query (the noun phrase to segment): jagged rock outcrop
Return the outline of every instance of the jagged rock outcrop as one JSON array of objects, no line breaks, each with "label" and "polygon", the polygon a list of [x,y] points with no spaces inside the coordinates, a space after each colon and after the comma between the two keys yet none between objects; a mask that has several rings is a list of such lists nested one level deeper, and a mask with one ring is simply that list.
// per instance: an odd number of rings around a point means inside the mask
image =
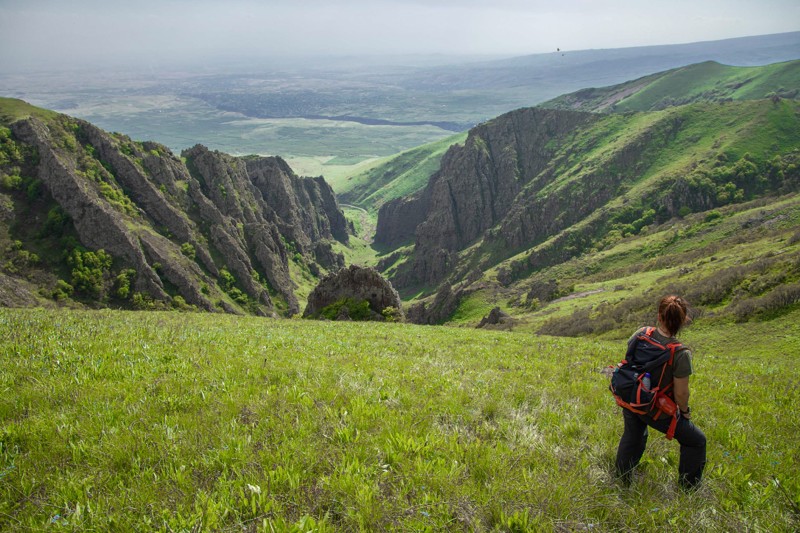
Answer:
[{"label": "jagged rock outcrop", "polygon": [[[167,295],[162,282],[150,264],[139,242],[139,235],[126,226],[124,218],[110,205],[104,201],[100,193],[91,182],[78,175],[75,161],[59,147],[60,143],[53,139],[47,126],[35,118],[16,122],[12,126],[12,132],[18,139],[36,148],[39,158],[37,177],[64,211],[70,216],[83,244],[90,249],[103,249],[114,257],[122,258],[136,270],[135,289],[149,294],[158,299],[165,299]],[[204,302],[191,302],[200,305]]]},{"label": "jagged rock outcrop", "polygon": [[464,294],[462,289],[458,289],[454,292],[449,284],[445,283],[441,287],[434,298],[433,302],[420,302],[411,306],[406,314],[407,320],[412,323],[423,325],[434,325],[443,323],[455,312]]},{"label": "jagged rock outcrop", "polygon": [[246,293],[266,303],[271,301],[265,288],[258,282],[253,273],[263,273],[269,283],[286,301],[291,313],[299,312],[299,306],[294,293],[295,286],[289,274],[288,255],[277,227],[263,216],[270,210],[257,199],[258,192],[250,181],[243,161],[226,154],[211,151],[200,144],[182,153],[193,177],[199,186],[190,187],[189,194],[198,206],[209,227],[210,243],[225,256],[230,271],[243,286]]},{"label": "jagged rock outcrop", "polygon": [[[393,281],[400,286],[438,283],[451,271],[454,262],[453,253],[469,245],[505,218],[522,191],[551,165],[562,140],[581,126],[596,119],[593,114],[529,108],[516,111],[474,128],[463,146],[453,146],[443,158],[440,170],[432,176],[425,190],[411,198],[394,202],[379,213],[378,226],[387,229],[376,237],[376,243],[389,245],[409,236],[409,226],[424,217],[423,221],[416,226],[414,261],[399,271]],[[403,228],[392,231],[387,228]]]},{"label": "jagged rock outcrop", "polygon": [[417,227],[424,222],[429,209],[432,188],[426,188],[408,197],[396,198],[385,203],[380,207],[376,227],[374,242],[380,245],[393,248],[413,242],[416,234]]},{"label": "jagged rock outcrop", "polygon": [[[584,220],[620,194],[621,188],[642,176],[657,157],[664,144],[675,138],[684,123],[681,117],[666,114],[642,127],[630,128],[624,143],[595,138],[593,127],[610,136],[615,125],[603,125],[620,119],[580,112],[532,108],[514,111],[474,128],[463,146],[453,146],[443,158],[440,170],[432,176],[425,190],[411,197],[395,201],[380,212],[378,226],[388,229],[377,239],[380,244],[392,245],[409,236],[410,225],[423,218],[416,228],[414,249],[410,259],[398,267],[391,280],[400,288],[455,282],[464,278],[476,264],[475,257],[489,265],[558,235],[563,244],[553,251],[559,260],[566,260],[585,243],[575,242],[575,235],[560,235],[568,228]],[[608,142],[606,149],[591,152],[599,142]]]},{"label": "jagged rock outcrop", "polygon": [[268,214],[267,218],[273,220],[282,235],[296,246],[302,254],[312,254],[318,262],[327,268],[342,267],[343,263],[330,254],[330,247],[320,246],[332,238],[345,244],[349,242],[348,223],[340,209],[332,190],[322,177],[298,179],[286,162],[276,156],[271,158],[251,158],[246,160],[246,169],[252,183],[260,193]]},{"label": "jagged rock outcrop", "polygon": [[510,330],[515,322],[513,318],[498,307],[494,307],[487,316],[484,316],[476,328],[483,329]]},{"label": "jagged rock outcrop", "polygon": [[312,292],[308,299],[308,304],[303,314],[304,317],[318,317],[323,309],[336,303],[346,300],[358,302],[367,301],[370,309],[377,319],[382,318],[383,311],[388,308],[395,308],[399,314],[398,318],[402,318],[402,305],[399,295],[392,285],[373,268],[352,265],[325,277]]},{"label": "jagged rock outcrop", "polygon": [[[333,250],[332,241],[347,243],[349,226],[329,185],[321,178],[299,178],[282,159],[274,157],[236,158],[198,145],[182,153],[185,163],[156,142],[135,143],[120,134],[109,134],[87,122],[59,115],[51,119],[28,118],[11,123],[12,141],[29,154],[22,164],[48,197],[33,207],[52,211],[36,220],[51,217],[55,205],[81,245],[90,250],[103,250],[113,258],[114,273],[106,273],[106,284],[118,272],[134,271],[131,290],[153,300],[169,302],[176,296],[201,309],[267,314],[300,312],[289,266],[290,260],[315,275],[344,266],[343,256]],[[120,298],[131,297],[129,291],[120,291]]]}]

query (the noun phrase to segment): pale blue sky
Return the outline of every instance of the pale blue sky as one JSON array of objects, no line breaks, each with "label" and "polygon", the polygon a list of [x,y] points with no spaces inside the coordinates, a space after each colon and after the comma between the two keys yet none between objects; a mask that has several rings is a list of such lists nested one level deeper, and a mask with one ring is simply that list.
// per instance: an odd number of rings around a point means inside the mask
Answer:
[{"label": "pale blue sky", "polygon": [[521,55],[553,51],[684,43],[800,30],[800,3],[796,0],[605,0],[441,0],[437,1],[407,0],[157,0],[70,0],[0,0],[0,71],[26,66],[79,66],[103,63],[146,63],[155,59],[165,63],[212,57],[436,53],[447,54]]}]

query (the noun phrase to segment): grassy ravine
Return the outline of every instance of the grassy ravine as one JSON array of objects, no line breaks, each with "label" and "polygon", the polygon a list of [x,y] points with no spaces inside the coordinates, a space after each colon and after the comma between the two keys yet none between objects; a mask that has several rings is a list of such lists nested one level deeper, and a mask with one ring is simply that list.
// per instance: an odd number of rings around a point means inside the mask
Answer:
[{"label": "grassy ravine", "polygon": [[797,356],[800,310],[770,321],[704,329],[699,322],[684,335],[696,352],[692,402],[695,419],[709,437],[709,462],[703,489],[688,496],[675,487],[678,446],[653,433],[641,473],[631,490],[614,483],[611,468],[622,423],[598,369],[619,359],[623,342],[539,337],[528,334],[387,324],[332,323],[201,314],[22,310],[0,309],[0,531],[107,531],[438,530],[557,531],[622,530],[791,531],[799,527],[800,459],[797,440],[800,393]]}]

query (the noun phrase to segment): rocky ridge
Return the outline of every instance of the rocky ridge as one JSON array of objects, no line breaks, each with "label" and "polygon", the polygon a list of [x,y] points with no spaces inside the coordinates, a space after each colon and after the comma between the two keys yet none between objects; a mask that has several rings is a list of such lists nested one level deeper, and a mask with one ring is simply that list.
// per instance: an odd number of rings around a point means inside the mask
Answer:
[{"label": "rocky ridge", "polygon": [[[398,290],[436,295],[426,300],[436,317],[423,307],[409,313],[410,321],[441,322],[450,301],[446,287],[459,285],[474,273],[497,269],[496,281],[506,286],[542,268],[567,261],[587,251],[643,230],[647,226],[767,194],[790,192],[798,187],[796,160],[797,103],[788,101],[760,101],[688,105],[651,113],[595,114],[575,111],[533,108],[510,112],[471,130],[464,146],[452,146],[422,192],[384,204],[379,213],[377,243],[390,249],[380,264]],[[740,145],[758,145],[767,134],[773,143],[767,156],[741,152]],[[392,250],[413,241],[413,247],[399,252]]]},{"label": "rocky ridge", "polygon": [[[27,230],[30,240],[51,241],[71,235],[76,244],[87,250],[103,250],[113,258],[113,266],[104,274],[103,300],[126,300],[135,292],[148,301],[169,303],[177,296],[200,309],[263,314],[294,314],[300,311],[291,272],[294,267],[317,277],[345,266],[343,256],[333,250],[332,241],[347,243],[350,229],[331,189],[322,178],[299,178],[280,157],[236,158],[198,145],[182,153],[182,160],[157,143],[137,143],[120,134],[110,134],[85,121],[60,116],[54,120],[27,118],[10,124],[10,145],[19,156],[16,167],[0,167],[4,175],[16,172],[26,176],[27,196],[12,181],[9,205],[9,227],[27,211],[29,219],[42,222],[42,227]],[[114,293],[114,275],[132,271],[131,294],[121,297]],[[43,223],[55,213],[64,219],[63,227],[54,233]],[[39,264],[40,269],[63,270],[64,266]]]},{"label": "rocky ridge", "polygon": [[455,253],[465,248],[506,218],[523,190],[538,190],[546,184],[547,179],[531,184],[551,167],[558,148],[568,136],[582,125],[597,120],[597,116],[586,113],[529,108],[510,113],[473,129],[464,145],[452,147],[443,158],[440,170],[432,176],[426,188],[410,198],[398,199],[383,206],[379,213],[376,242],[390,247],[413,237],[415,241],[414,261],[400,270],[393,281],[400,287],[439,283],[450,273],[456,262]]}]

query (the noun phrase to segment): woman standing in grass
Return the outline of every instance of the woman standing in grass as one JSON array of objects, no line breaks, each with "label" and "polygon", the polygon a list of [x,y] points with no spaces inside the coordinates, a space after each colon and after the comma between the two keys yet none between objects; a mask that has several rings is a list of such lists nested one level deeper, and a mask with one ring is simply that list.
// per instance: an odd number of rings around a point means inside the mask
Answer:
[{"label": "woman standing in grass", "polygon": [[[706,461],[706,438],[702,431],[693,424],[689,405],[689,378],[692,373],[692,355],[689,349],[682,347],[675,351],[672,365],[666,365],[660,383],[662,390],[669,390],[677,406],[677,425],[674,425],[674,437],[680,444],[679,481],[681,487],[687,489],[695,488],[700,482]],[[619,444],[616,460],[616,470],[625,485],[630,484],[634,468],[638,465],[646,447],[649,426],[663,433],[668,433],[673,417],[660,418],[656,421],[649,415],[635,413],[623,408],[624,432]],[[643,328],[637,331],[629,341],[629,349],[641,335],[649,333],[651,339],[664,346],[678,342],[675,337],[681,328],[689,322],[687,302],[678,296],[665,296],[660,302],[658,308],[658,326],[654,328]]]}]

